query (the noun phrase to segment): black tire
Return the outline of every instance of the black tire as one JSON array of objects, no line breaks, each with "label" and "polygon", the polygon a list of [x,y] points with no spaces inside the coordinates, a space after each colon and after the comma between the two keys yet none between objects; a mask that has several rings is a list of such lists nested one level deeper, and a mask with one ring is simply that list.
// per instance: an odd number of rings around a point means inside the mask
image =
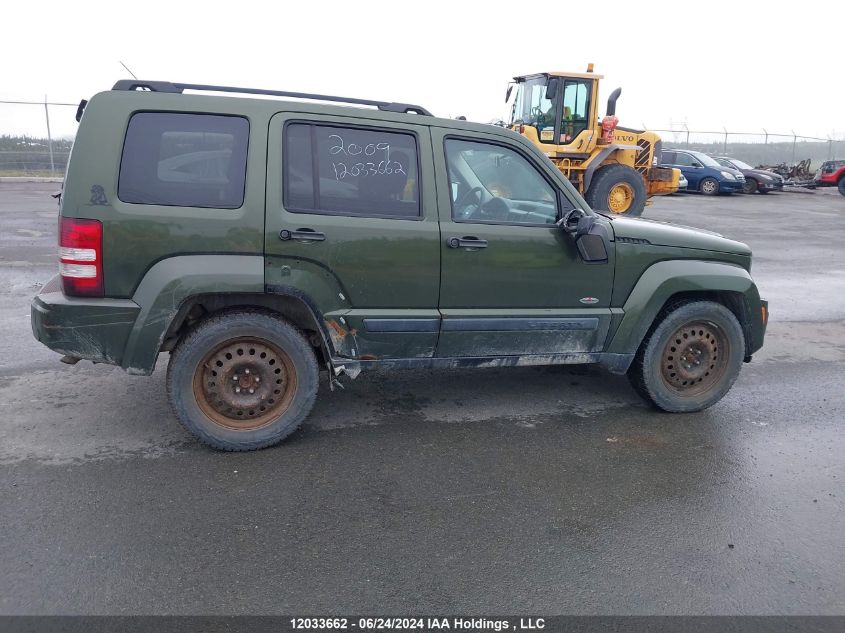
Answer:
[{"label": "black tire", "polygon": [[260,449],[276,444],[295,431],[309,414],[315,402],[319,379],[319,372],[313,348],[298,329],[275,315],[257,310],[238,310],[214,315],[203,321],[180,340],[170,357],[166,379],[168,395],[173,411],[185,427],[201,441],[214,448],[227,451],[244,451]]},{"label": "black tire", "polygon": [[710,177],[706,177],[700,181],[699,186],[699,190],[702,194],[707,195],[717,195],[720,189],[718,181],[715,179]]},{"label": "black tire", "polygon": [[691,301],[673,305],[664,310],[642,342],[628,373],[629,380],[638,394],[658,408],[668,412],[676,413],[701,411],[718,402],[730,389],[738,376],[745,354],[745,340],[742,327],[733,313],[723,305],[709,301]]},{"label": "black tire", "polygon": [[[613,164],[598,168],[585,195],[586,200],[592,209],[617,215],[624,215],[630,217],[638,217],[643,213],[647,197],[646,187],[642,177],[636,170],[625,165]],[[630,195],[630,202],[628,207],[623,210],[618,204],[615,211],[612,207],[610,197],[612,191],[618,186]]]},{"label": "black tire", "polygon": [[843,177],[838,180],[837,186],[838,190],[841,195],[845,196],[845,177]]},{"label": "black tire", "polygon": [[757,193],[759,189],[758,183],[755,179],[751,178],[747,178],[743,186],[743,193],[750,194]]}]

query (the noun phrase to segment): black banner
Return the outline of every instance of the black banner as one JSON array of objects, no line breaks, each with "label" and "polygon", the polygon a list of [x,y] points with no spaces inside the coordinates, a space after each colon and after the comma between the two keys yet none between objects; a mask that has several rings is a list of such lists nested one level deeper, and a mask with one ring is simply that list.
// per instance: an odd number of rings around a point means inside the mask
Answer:
[{"label": "black banner", "polygon": [[339,631],[361,631],[366,633],[392,631],[482,633],[506,631],[517,631],[523,633],[586,633],[591,632],[637,633],[845,633],[845,616],[577,616],[460,616],[450,615],[428,616],[309,616],[0,616],[0,633],[284,633],[308,631],[318,633],[335,633]]}]

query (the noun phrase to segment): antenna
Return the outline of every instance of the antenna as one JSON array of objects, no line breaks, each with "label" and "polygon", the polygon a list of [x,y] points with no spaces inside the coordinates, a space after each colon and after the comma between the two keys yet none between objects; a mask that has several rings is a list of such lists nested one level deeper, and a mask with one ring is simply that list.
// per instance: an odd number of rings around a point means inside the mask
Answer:
[{"label": "antenna", "polygon": [[133,78],[137,80],[137,76],[121,61],[119,60],[120,65],[131,75],[132,75]]}]

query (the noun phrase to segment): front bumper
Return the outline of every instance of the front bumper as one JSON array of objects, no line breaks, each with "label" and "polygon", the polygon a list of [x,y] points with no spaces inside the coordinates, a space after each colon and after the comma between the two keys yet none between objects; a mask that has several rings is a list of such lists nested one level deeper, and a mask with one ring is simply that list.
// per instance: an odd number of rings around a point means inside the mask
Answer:
[{"label": "front bumper", "polygon": [[744,182],[723,180],[719,184],[719,193],[731,193],[740,192],[743,190]]},{"label": "front bumper", "polygon": [[747,313],[745,333],[746,339],[746,361],[750,360],[752,354],[758,351],[763,345],[769,318],[769,305],[767,300],[760,299],[748,301],[750,297],[746,296],[746,306]]},{"label": "front bumper", "polygon": [[120,365],[129,335],[141,308],[131,300],[121,299],[101,299],[66,297],[61,291],[60,279],[56,274],[31,301],[31,324],[34,338],[56,352],[76,358],[90,360],[94,362]]}]

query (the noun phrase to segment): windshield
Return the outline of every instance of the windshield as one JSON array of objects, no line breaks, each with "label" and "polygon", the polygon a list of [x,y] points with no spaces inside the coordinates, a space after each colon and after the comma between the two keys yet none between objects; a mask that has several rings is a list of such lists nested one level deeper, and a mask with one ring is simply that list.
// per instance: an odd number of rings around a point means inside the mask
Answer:
[{"label": "windshield", "polygon": [[717,167],[715,168],[723,167],[716,160],[709,156],[705,154],[698,152],[690,152],[690,154],[700,161],[704,165],[710,167]]},{"label": "windshield", "polygon": [[755,168],[746,163],[742,161],[735,159],[730,159],[730,163],[735,167],[741,170],[751,170]]},{"label": "windshield", "polygon": [[522,123],[536,127],[542,142],[554,142],[555,106],[551,100],[545,98],[546,88],[546,77],[539,77],[519,83],[517,87],[517,93],[512,110],[511,123]]}]

